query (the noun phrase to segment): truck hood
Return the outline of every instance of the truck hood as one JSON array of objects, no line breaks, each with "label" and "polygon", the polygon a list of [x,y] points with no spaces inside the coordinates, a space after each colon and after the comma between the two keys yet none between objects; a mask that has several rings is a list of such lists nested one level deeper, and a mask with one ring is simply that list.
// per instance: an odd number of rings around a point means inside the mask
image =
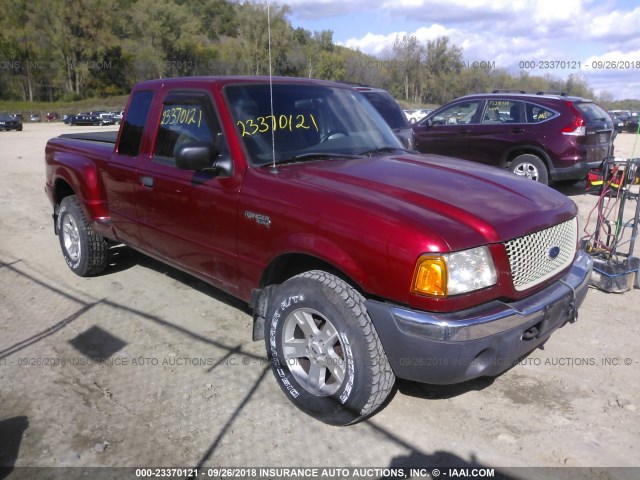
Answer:
[{"label": "truck hood", "polygon": [[442,243],[452,250],[467,248],[483,244],[502,242],[534,232],[572,218],[578,212],[575,204],[564,195],[548,187],[499,169],[444,156],[403,154],[397,155],[376,156],[371,158],[323,160],[280,167],[280,174],[287,178],[290,187],[299,182],[315,185],[317,191],[329,191],[333,203],[368,205],[375,209],[378,216],[395,216],[394,220],[411,224],[440,238]]}]

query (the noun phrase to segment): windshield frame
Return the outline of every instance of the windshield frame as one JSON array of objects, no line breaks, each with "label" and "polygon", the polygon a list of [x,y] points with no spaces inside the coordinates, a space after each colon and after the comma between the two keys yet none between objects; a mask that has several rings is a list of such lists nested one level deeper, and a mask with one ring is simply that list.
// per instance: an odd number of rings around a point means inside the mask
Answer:
[{"label": "windshield frame", "polygon": [[[311,153],[319,154],[314,160],[320,161],[332,158],[351,158],[363,156],[362,152],[385,148],[403,149],[402,143],[379,113],[363,95],[351,87],[328,83],[279,82],[273,82],[273,117],[271,111],[269,83],[265,82],[232,83],[224,86],[223,91],[238,136],[247,155],[248,164],[255,167],[273,164],[272,131],[275,126],[275,163],[288,162],[293,158]],[[341,130],[331,130],[331,125],[340,126]],[[288,149],[282,148],[295,144],[299,144]],[[321,141],[327,133],[328,138]]]}]

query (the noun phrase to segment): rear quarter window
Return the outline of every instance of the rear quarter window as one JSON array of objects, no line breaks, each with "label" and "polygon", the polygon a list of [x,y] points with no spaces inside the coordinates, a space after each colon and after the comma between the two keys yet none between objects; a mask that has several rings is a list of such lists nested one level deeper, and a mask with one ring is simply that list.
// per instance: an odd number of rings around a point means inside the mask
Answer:
[{"label": "rear quarter window", "polygon": [[557,116],[559,114],[545,107],[530,103],[526,103],[526,117],[527,123],[540,123],[548,120]]},{"label": "rear quarter window", "polygon": [[154,95],[152,91],[142,91],[134,94],[131,101],[125,118],[117,150],[119,155],[133,156],[138,156],[145,124],[152,100]]}]

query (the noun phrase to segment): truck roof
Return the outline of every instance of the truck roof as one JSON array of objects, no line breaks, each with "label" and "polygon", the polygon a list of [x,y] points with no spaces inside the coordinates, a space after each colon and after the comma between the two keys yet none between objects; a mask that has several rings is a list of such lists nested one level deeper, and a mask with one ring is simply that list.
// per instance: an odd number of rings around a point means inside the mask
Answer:
[{"label": "truck roof", "polygon": [[261,84],[270,82],[277,83],[311,84],[318,85],[330,85],[336,87],[353,88],[347,85],[329,81],[297,77],[265,76],[195,76],[191,77],[176,77],[151,80],[142,82],[136,85],[135,90],[155,89],[169,83],[175,86],[183,85],[192,87],[196,85],[211,84],[218,85],[222,87],[228,84],[251,83],[257,83]]}]

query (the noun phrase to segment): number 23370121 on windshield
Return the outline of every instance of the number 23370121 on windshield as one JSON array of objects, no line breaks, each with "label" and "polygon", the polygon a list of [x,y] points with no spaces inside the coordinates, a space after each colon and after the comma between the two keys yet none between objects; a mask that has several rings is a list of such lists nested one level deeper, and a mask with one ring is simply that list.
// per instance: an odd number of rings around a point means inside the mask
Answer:
[{"label": "number 23370121 on windshield", "polygon": [[274,131],[283,130],[292,131],[300,129],[313,129],[319,131],[314,114],[293,114],[283,115],[273,115],[261,116],[238,121],[237,124],[241,131],[242,136],[249,136],[261,133],[266,133],[270,131]]}]

